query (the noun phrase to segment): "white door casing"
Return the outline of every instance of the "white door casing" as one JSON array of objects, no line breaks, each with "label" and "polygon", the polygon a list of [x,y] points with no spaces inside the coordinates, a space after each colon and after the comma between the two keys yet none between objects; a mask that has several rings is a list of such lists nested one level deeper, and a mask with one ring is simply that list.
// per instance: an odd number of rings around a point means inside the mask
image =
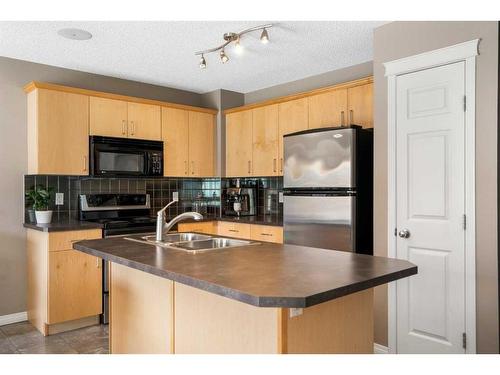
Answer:
[{"label": "white door casing", "polygon": [[[479,40],[468,42],[385,64],[389,87],[389,256],[406,259],[419,266],[418,275],[390,284],[389,289],[389,350],[393,353],[475,353],[475,283],[474,142],[475,60]],[[395,227],[398,231],[408,228],[411,236],[406,239],[394,235]],[[467,338],[467,347],[463,348],[463,332]],[[465,213],[468,227],[463,229]],[[468,99],[464,108],[464,97]]]}]

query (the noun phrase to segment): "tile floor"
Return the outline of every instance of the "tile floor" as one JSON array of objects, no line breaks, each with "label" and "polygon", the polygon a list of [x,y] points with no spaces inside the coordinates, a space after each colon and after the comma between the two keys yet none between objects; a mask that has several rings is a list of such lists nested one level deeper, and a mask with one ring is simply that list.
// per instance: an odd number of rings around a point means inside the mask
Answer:
[{"label": "tile floor", "polygon": [[39,332],[28,322],[22,322],[3,326],[0,326],[0,354],[104,354],[108,354],[109,350],[108,337],[109,329],[107,325],[97,325],[57,334],[45,337]]}]

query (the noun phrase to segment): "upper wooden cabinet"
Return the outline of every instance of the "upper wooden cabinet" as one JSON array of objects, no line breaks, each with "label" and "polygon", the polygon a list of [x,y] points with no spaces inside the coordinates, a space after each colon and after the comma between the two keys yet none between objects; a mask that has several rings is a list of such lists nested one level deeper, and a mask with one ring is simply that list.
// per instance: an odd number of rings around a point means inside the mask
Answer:
[{"label": "upper wooden cabinet", "polygon": [[309,109],[308,104],[308,98],[303,98],[284,102],[279,104],[279,116],[278,139],[279,175],[283,175],[283,160],[284,156],[283,137],[284,135],[308,129],[308,113]]},{"label": "upper wooden cabinet", "polygon": [[357,86],[348,89],[348,116],[349,124],[353,124],[360,125],[364,128],[373,128],[373,83],[363,85]]},{"label": "upper wooden cabinet", "polygon": [[226,120],[226,176],[231,177],[240,177],[252,175],[252,148],[253,138],[252,131],[253,113],[251,109],[245,111],[237,112],[227,115]]},{"label": "upper wooden cabinet", "polygon": [[128,136],[132,138],[152,140],[161,140],[161,110],[160,106],[131,102],[127,103],[128,111]]},{"label": "upper wooden cabinet", "polygon": [[347,124],[346,115],[348,106],[347,103],[347,89],[339,89],[309,97],[309,109],[308,113],[309,117],[309,123],[308,125],[310,129],[331,126],[341,126]]},{"label": "upper wooden cabinet", "polygon": [[214,165],[214,159],[215,149],[214,145],[215,123],[215,119],[213,115],[205,113],[189,111],[189,138],[190,176],[205,177],[214,176],[215,172]]},{"label": "upper wooden cabinet", "polygon": [[125,137],[150,140],[161,140],[161,111],[160,106],[96,97],[90,97],[90,134],[95,135],[117,137]]},{"label": "upper wooden cabinet", "polygon": [[174,177],[187,177],[189,170],[189,113],[185,110],[164,107],[162,110],[162,137],[164,144],[164,175]]},{"label": "upper wooden cabinet", "polygon": [[162,108],[162,137],[164,144],[164,176],[170,176],[185,177],[189,176],[196,177],[207,177],[214,176],[215,172],[214,158],[215,150],[214,145],[215,123],[214,115],[208,113],[204,113],[171,108]]},{"label": "upper wooden cabinet", "polygon": [[312,91],[269,100],[265,102],[252,104],[226,110],[226,177],[263,176],[283,175],[284,154],[283,139],[284,135],[304,130],[353,124],[368,127],[373,127],[373,88],[372,77],[362,79]]},{"label": "upper wooden cabinet", "polygon": [[127,103],[126,101],[95,97],[90,97],[90,134],[95,135],[115,137],[127,137],[127,122],[128,114]]},{"label": "upper wooden cabinet", "polygon": [[28,174],[50,174],[55,173],[67,175],[88,175],[88,151],[89,119],[88,115],[89,97],[85,95],[41,89],[36,89],[28,93]]},{"label": "upper wooden cabinet", "polygon": [[278,105],[271,105],[253,109],[252,134],[252,160],[253,164],[252,169],[253,176],[272,176],[278,174]]}]

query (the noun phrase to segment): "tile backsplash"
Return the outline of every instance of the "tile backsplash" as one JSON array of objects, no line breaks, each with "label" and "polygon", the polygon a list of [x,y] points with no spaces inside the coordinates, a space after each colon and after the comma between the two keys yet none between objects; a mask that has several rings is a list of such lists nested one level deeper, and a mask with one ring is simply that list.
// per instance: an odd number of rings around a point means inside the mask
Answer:
[{"label": "tile backsplash", "polygon": [[[179,192],[179,202],[168,209],[168,216],[173,217],[180,213],[196,209],[208,217],[216,217],[220,215],[220,186],[221,180],[217,178],[199,178],[195,179],[185,178],[169,178],[171,177],[149,179],[145,178],[95,178],[84,176],[25,175],[24,180],[25,193],[36,185],[40,185],[53,188],[52,198],[49,204],[49,208],[58,214],[66,214],[77,219],[78,213],[78,195],[83,194],[110,193],[126,193],[149,194],[151,199],[151,215],[154,216],[156,212],[172,200],[173,192]],[[64,205],[55,205],[55,193],[64,193]],[[27,214],[28,204],[25,200],[26,216]]]},{"label": "tile backsplash", "polygon": [[[29,175],[24,175],[24,188],[25,192],[37,185],[54,188],[49,207],[57,215],[67,215],[74,218],[78,217],[78,195],[83,194],[108,193],[130,193],[149,194],[151,198],[151,215],[154,216],[156,212],[172,200],[173,192],[179,192],[179,202],[168,209],[168,216],[172,217],[186,211],[198,211],[208,218],[220,216],[224,212],[223,205],[221,210],[221,193],[224,188],[236,186],[236,179],[230,178],[176,178],[172,177],[156,178],[96,178],[85,176]],[[282,203],[278,203],[278,192],[283,190],[283,177],[262,177],[260,178],[239,178],[241,186],[252,186],[256,188],[257,215],[269,215],[274,220],[278,221],[282,219]],[[55,193],[64,193],[64,205],[55,205]],[[28,204],[25,200],[25,208],[26,220],[28,220]]]}]

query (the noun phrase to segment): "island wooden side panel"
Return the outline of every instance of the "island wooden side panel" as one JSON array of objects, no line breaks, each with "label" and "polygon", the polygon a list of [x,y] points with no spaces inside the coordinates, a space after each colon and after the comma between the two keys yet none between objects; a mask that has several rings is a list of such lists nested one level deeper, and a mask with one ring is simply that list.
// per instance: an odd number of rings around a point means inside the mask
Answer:
[{"label": "island wooden side panel", "polygon": [[115,263],[111,263],[110,286],[110,352],[114,354],[126,353],[141,354],[166,354],[173,353],[173,281]]},{"label": "island wooden side panel", "polygon": [[280,332],[283,336],[278,343],[282,352],[294,354],[301,353],[334,354],[349,353],[366,354],[373,353],[373,289],[369,289],[304,309],[302,314],[290,318],[286,312],[290,309],[283,309],[279,319],[281,326]]},{"label": "island wooden side panel", "polygon": [[278,330],[278,322],[277,315],[280,309],[276,308],[263,308],[257,307],[181,284],[175,282],[175,353],[196,354],[277,354]]}]

